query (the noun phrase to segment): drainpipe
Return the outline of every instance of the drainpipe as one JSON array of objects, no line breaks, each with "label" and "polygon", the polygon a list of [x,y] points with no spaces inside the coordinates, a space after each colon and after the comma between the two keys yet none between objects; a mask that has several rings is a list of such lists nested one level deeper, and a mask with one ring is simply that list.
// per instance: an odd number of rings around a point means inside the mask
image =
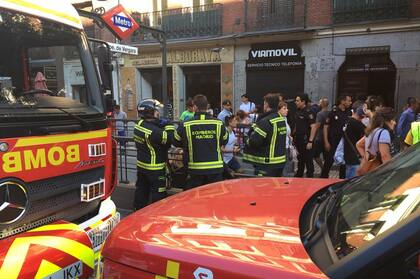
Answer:
[{"label": "drainpipe", "polygon": [[305,30],[307,27],[307,0],[304,0],[304,19],[303,26]]}]

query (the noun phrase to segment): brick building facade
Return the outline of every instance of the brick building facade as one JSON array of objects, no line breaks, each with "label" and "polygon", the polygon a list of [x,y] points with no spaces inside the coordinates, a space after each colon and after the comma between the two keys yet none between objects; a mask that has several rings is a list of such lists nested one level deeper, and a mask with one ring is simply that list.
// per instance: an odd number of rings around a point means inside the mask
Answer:
[{"label": "brick building facade", "polygon": [[[356,95],[382,95],[387,104],[401,110],[407,97],[419,95],[420,89],[420,0],[405,0],[364,2],[347,0],[217,0],[205,1],[205,5],[132,14],[139,23],[165,29],[168,37],[168,88],[175,118],[183,111],[187,98],[199,93],[207,94],[214,108],[219,107],[224,98],[233,100],[235,109],[239,107],[240,95],[247,93],[258,103],[266,92],[281,92],[290,99],[305,91],[314,100],[324,96],[334,101],[341,92]],[[160,46],[149,33],[140,31],[125,43],[139,47],[139,56],[125,56],[121,72],[122,100],[126,99],[124,89],[129,84],[137,100],[148,97],[161,98],[160,69],[161,65]]]}]

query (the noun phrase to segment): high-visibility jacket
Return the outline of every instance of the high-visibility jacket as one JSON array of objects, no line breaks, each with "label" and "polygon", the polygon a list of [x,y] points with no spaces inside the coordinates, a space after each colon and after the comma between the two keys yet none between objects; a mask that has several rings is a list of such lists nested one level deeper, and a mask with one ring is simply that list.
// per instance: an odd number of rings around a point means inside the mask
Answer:
[{"label": "high-visibility jacket", "polygon": [[137,150],[137,167],[142,169],[151,171],[156,170],[161,170],[165,168],[168,155],[168,150],[173,142],[175,128],[173,124],[160,125],[158,119],[149,120],[141,119],[135,127],[134,132],[134,139]]},{"label": "high-visibility jacket", "polygon": [[411,128],[406,137],[405,142],[409,145],[414,145],[419,142],[420,142],[420,121],[416,121],[411,123]]},{"label": "high-visibility jacket", "polygon": [[261,116],[259,121],[252,126],[249,137],[246,141],[244,152],[244,161],[269,169],[282,168],[286,160],[286,135],[287,131],[285,118],[276,112],[271,112]]},{"label": "high-visibility jacket", "polygon": [[223,161],[221,149],[221,146],[226,145],[228,141],[228,134],[223,122],[218,119],[214,118],[207,114],[202,112],[196,112],[193,119],[187,121],[180,124],[175,135],[175,141],[177,146],[183,147],[189,173],[198,175],[217,174],[223,172]]}]

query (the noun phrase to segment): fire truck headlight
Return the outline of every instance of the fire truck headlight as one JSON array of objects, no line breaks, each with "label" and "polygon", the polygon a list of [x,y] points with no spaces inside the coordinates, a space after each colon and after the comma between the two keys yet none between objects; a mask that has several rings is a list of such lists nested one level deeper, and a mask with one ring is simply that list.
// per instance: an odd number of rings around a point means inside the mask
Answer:
[{"label": "fire truck headlight", "polygon": [[0,152],[7,152],[9,150],[9,146],[8,143],[4,142],[0,142]]}]

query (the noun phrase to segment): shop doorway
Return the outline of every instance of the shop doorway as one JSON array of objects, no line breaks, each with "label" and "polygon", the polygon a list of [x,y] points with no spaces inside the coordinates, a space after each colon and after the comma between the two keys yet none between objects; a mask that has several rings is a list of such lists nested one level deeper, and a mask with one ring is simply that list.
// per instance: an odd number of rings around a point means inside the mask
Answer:
[{"label": "shop doorway", "polygon": [[185,76],[185,92],[186,100],[193,97],[198,94],[202,94],[206,96],[216,116],[221,106],[221,85],[220,76],[221,74],[219,65],[216,66],[193,66],[183,67],[183,71]]},{"label": "shop doorway", "polygon": [[394,107],[395,88],[396,80],[396,68],[389,55],[389,47],[379,47],[377,48],[368,48],[348,49],[346,55],[346,60],[340,68],[338,74],[338,85],[337,96],[344,94],[349,94],[356,98],[365,97],[371,95],[377,95],[383,98],[386,106]]},{"label": "shop doorway", "polygon": [[[139,69],[141,77],[141,90],[140,88],[141,95],[141,99],[152,98],[163,102],[162,87],[162,68],[151,68],[149,69]],[[167,67],[167,87],[169,107],[168,108],[168,117],[172,119],[173,107],[173,88],[172,67]]]},{"label": "shop doorway", "polygon": [[298,94],[302,94],[304,91],[304,67],[300,68],[296,68],[271,71],[247,71],[247,89],[246,91],[252,101],[258,105],[263,105],[263,97],[268,93],[282,93],[286,99],[294,99]]}]

